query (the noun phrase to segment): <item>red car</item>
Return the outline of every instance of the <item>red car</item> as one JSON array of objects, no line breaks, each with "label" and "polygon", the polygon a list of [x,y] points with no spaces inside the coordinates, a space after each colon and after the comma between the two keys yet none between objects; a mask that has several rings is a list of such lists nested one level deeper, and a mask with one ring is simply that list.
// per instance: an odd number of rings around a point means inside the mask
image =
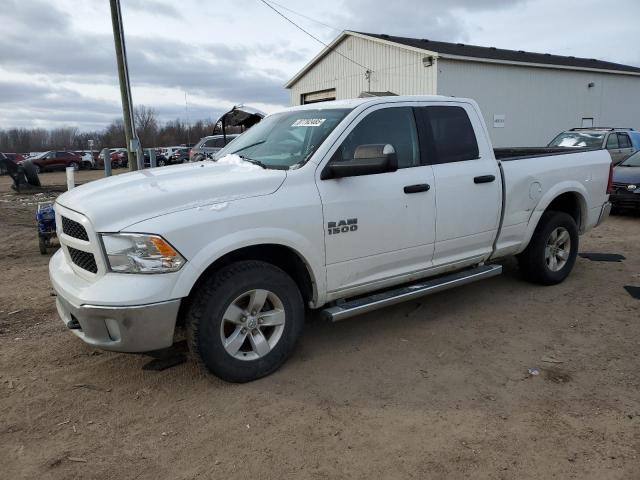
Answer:
[{"label": "red car", "polygon": [[64,169],[67,167],[72,167],[76,170],[78,170],[82,162],[82,158],[78,155],[72,152],[64,151],[49,151],[28,159],[33,163],[37,173],[49,170]]},{"label": "red car", "polygon": [[24,156],[18,153],[4,153],[5,157],[10,160],[17,164],[18,163],[24,160],[25,158]]}]

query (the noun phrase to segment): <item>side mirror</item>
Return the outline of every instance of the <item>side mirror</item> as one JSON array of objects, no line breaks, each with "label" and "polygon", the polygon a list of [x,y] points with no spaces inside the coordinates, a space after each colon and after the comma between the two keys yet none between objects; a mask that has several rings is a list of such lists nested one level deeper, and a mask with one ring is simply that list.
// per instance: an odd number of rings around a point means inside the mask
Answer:
[{"label": "side mirror", "polygon": [[[370,144],[366,145],[361,145],[356,148],[353,159],[345,160],[338,158],[332,158],[323,170],[321,174],[321,180],[384,173],[397,171],[398,167],[397,156],[394,147],[390,144]],[[339,149],[337,152],[339,156]]]}]

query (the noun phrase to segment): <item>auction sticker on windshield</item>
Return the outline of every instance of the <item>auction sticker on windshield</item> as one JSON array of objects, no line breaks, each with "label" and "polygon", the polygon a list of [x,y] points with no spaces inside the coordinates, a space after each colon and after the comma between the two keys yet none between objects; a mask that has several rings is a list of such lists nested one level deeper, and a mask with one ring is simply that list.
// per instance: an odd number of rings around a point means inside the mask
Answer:
[{"label": "auction sticker on windshield", "polygon": [[325,122],[326,118],[309,118],[307,119],[299,119],[295,121],[292,125],[292,127],[317,127],[321,125]]}]

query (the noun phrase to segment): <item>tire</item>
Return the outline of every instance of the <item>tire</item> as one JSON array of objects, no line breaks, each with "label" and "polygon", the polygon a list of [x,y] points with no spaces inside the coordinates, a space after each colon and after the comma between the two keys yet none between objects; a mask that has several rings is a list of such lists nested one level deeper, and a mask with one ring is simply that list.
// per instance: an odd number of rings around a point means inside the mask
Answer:
[{"label": "tire", "polygon": [[[250,381],[269,375],[281,366],[292,352],[304,326],[304,304],[299,290],[292,278],[279,268],[267,263],[258,261],[241,261],[226,266],[203,282],[192,298],[186,316],[187,338],[190,350],[197,361],[213,374],[228,382],[241,383]],[[257,314],[251,312],[253,300],[257,306],[264,305]],[[274,324],[265,326],[262,322]],[[250,315],[243,318],[242,313]]]},{"label": "tire", "polygon": [[72,167],[74,171],[78,171],[79,169],[79,164],[75,162],[70,162],[68,165],[68,167]]},{"label": "tire", "polygon": [[166,161],[162,159],[161,159],[157,161],[157,166],[161,167],[166,165]]},{"label": "tire", "polygon": [[550,211],[543,214],[528,246],[518,257],[519,266],[525,278],[530,281],[544,285],[555,285],[565,280],[573,268],[579,248],[579,239],[578,228],[574,219],[566,213]]},{"label": "tire", "polygon": [[39,165],[35,164],[31,164],[33,165],[33,170],[38,176],[41,172],[42,174],[42,171]]}]

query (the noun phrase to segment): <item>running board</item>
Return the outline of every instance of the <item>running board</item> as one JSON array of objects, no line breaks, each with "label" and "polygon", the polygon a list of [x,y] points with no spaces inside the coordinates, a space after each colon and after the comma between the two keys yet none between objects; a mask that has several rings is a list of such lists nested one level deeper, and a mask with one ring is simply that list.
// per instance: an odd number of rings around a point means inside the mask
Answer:
[{"label": "running board", "polygon": [[334,306],[323,309],[322,312],[325,317],[334,322],[392,305],[474,282],[502,274],[502,265],[483,265],[471,269],[416,283],[380,293],[347,301]]}]

